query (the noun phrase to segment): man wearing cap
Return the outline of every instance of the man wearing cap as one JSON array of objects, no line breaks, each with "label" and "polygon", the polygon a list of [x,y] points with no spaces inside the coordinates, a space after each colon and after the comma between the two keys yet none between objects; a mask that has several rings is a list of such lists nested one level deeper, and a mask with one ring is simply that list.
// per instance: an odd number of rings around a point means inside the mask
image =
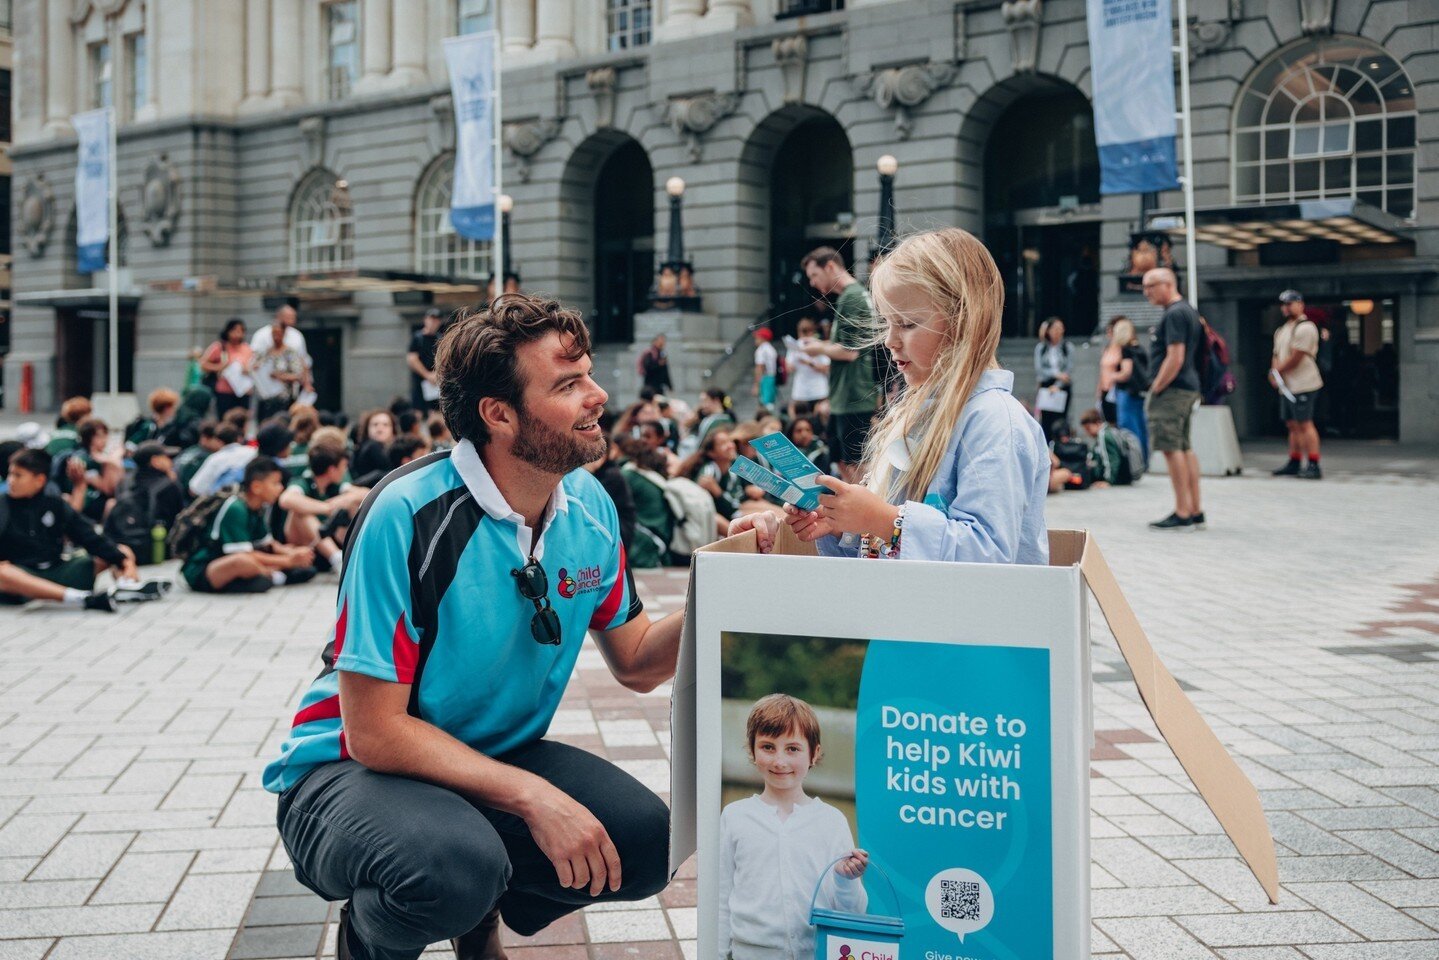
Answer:
[{"label": "man wearing cap", "polygon": [[442,329],[443,311],[436,307],[431,307],[425,312],[421,328],[413,334],[409,345],[406,361],[411,373],[411,404],[416,409],[428,412],[436,409],[439,396],[438,381],[434,372],[436,352]]},{"label": "man wearing cap", "polygon": [[[1276,476],[1297,476],[1303,479],[1321,480],[1319,436],[1314,424],[1314,412],[1323,381],[1316,359],[1320,341],[1318,326],[1306,317],[1304,298],[1298,290],[1287,289],[1278,297],[1285,322],[1275,331],[1270,380],[1271,384],[1280,394],[1281,415],[1288,432],[1289,461],[1271,473]],[[1307,465],[1302,462],[1307,455]]]},{"label": "man wearing cap", "polygon": [[777,351],[772,342],[773,332],[767,328],[761,328],[754,331],[753,338],[755,346],[754,359],[754,383],[752,394],[758,398],[760,406],[768,410],[773,409],[777,393],[777,371],[779,359]]}]

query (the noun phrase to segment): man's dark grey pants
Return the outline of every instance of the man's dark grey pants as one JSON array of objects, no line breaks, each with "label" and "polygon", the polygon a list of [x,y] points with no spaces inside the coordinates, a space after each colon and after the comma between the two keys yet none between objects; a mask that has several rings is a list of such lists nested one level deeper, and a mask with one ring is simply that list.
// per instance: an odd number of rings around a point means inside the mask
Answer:
[{"label": "man's dark grey pants", "polygon": [[474,804],[448,789],[416,780],[373,772],[351,759],[319,766],[280,797],[277,822],[298,880],[327,900],[350,900],[350,925],[374,960],[414,960],[427,945],[467,934],[497,905],[507,926],[523,935],[533,934],[564,915],[601,900],[640,900],[658,893],[667,885],[669,814],[664,802],[627,773],[586,751],[551,741],[537,741],[495,759],[541,776],[590,810],[606,829],[622,861],[622,887],[592,898],[587,891],[560,887],[552,862],[539,849],[522,818]]}]

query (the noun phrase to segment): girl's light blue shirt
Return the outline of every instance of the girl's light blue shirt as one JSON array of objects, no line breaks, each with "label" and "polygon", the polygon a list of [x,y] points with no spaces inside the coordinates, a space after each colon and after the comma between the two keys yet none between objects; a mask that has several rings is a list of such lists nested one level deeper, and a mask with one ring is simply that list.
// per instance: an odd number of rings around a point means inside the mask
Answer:
[{"label": "girl's light blue shirt", "polygon": [[[900,557],[906,560],[1048,564],[1048,539],[1044,513],[1050,470],[1048,450],[1039,424],[1012,395],[1014,376],[1010,371],[985,371],[962,413],[936,477],[930,485],[923,502],[906,503]],[[858,538],[827,536],[815,542],[821,555],[854,558],[859,552]]]}]

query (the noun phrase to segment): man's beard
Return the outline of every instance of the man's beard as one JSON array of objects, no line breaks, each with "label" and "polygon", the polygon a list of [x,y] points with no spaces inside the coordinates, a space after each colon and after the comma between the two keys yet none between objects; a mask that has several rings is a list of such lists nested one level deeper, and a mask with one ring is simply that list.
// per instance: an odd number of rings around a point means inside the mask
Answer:
[{"label": "man's beard", "polygon": [[513,455],[540,471],[557,475],[564,475],[598,459],[607,452],[607,445],[602,434],[592,440],[578,436],[573,429],[562,433],[554,430],[540,420],[529,417],[524,410],[518,410],[519,430],[512,447]]}]

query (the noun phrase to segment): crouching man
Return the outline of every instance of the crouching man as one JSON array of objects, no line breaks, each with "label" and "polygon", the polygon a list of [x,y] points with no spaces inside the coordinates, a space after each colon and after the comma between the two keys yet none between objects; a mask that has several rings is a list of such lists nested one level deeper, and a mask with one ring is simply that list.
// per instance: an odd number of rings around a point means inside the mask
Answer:
[{"label": "crouching man", "polygon": [[503,959],[498,921],[527,936],[589,903],[651,897],[667,884],[669,811],[656,795],[609,761],[545,737],[589,630],[615,677],[632,690],[648,691],[670,678],[675,669],[682,614],[653,623],[641,608],[626,564],[613,500],[583,466],[607,451],[598,422],[607,396],[592,378],[589,333],[580,315],[548,300],[505,294],[485,310],[457,318],[437,350],[442,411],[458,445],[393,470],[368,496],[351,531],[324,668],[303,697],[280,756],[265,769],[264,786],[279,794],[278,826],[300,881],[327,899],[343,900],[337,956],[357,960],[413,960],[431,943],[450,939],[462,960]]}]

